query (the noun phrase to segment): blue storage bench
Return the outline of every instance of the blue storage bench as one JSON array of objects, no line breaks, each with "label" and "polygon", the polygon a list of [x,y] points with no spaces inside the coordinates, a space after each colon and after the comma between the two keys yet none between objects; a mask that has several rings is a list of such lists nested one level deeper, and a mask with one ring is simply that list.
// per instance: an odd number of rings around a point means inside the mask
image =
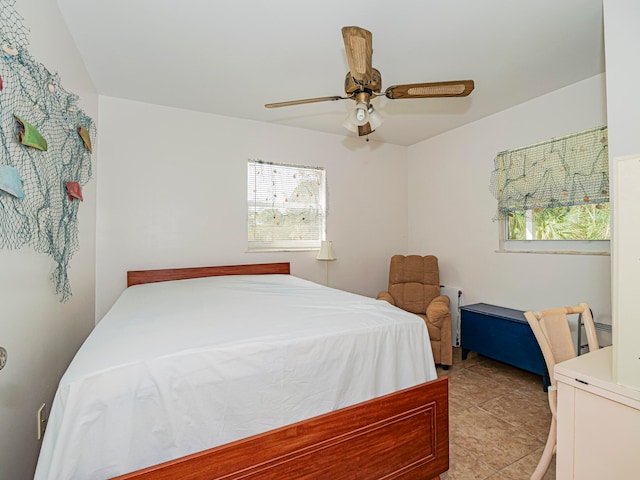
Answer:
[{"label": "blue storage bench", "polygon": [[479,354],[542,376],[543,385],[545,392],[550,382],[549,377],[541,350],[529,325],[524,316],[524,311],[517,310],[483,303],[461,306],[461,338],[462,360],[466,359],[469,352],[473,351]]}]

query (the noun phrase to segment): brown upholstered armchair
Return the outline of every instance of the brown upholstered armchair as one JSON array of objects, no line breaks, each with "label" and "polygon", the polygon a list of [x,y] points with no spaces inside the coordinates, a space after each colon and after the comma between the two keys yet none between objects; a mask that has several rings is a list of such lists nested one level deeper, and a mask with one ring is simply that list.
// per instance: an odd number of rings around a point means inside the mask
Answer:
[{"label": "brown upholstered armchair", "polygon": [[452,321],[449,306],[449,297],[440,294],[439,271],[437,257],[432,255],[426,256],[411,255],[407,256],[395,255],[391,258],[390,265],[388,291],[380,292],[377,298],[388,302],[402,309],[420,316],[425,321],[430,338],[435,363],[440,364],[447,368],[452,364]]}]

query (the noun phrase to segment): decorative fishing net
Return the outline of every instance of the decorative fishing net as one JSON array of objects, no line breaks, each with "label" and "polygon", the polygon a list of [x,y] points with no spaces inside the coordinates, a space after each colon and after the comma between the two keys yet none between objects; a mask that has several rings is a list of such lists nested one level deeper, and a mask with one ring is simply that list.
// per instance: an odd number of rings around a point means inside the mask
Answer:
[{"label": "decorative fishing net", "polygon": [[596,204],[609,202],[608,140],[607,126],[601,126],[527,146],[505,151],[498,154],[495,160],[495,169],[492,173],[490,184],[491,191],[498,201],[498,211],[496,219],[501,218],[516,210],[570,206],[585,204]]},{"label": "decorative fishing net", "polygon": [[[0,249],[17,249],[27,245],[52,257],[55,263],[51,278],[62,302],[68,300],[72,294],[67,273],[72,256],[79,249],[77,215],[82,195],[78,187],[86,184],[91,176],[91,138],[96,138],[94,122],[76,105],[78,97],[63,89],[58,75],[52,73],[30,56],[28,49],[28,30],[23,24],[23,20],[14,9],[15,0],[0,0],[0,76],[2,81],[0,93],[0,166],[6,175],[0,175]],[[18,174],[17,183],[21,177],[24,195],[10,188],[8,177],[12,172]]]}]

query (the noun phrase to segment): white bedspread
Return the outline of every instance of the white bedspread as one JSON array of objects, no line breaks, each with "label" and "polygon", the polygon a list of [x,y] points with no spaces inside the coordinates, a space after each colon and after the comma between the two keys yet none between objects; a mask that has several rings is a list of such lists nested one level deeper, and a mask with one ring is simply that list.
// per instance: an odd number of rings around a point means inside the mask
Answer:
[{"label": "white bedspread", "polygon": [[60,382],[52,408],[35,476],[35,480],[103,479],[182,456],[331,411],[436,378],[436,373],[426,327],[421,319],[381,301],[332,289],[288,275],[257,275],[216,277],[141,285],[128,288],[83,344]]}]

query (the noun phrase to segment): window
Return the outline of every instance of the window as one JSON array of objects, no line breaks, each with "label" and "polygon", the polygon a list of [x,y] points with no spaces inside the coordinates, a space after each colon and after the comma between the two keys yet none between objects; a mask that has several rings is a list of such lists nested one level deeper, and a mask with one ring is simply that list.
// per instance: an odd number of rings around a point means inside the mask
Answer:
[{"label": "window", "polygon": [[599,204],[577,205],[566,207],[532,209],[511,212],[508,216],[507,231],[507,240],[610,240],[610,219],[609,202]]},{"label": "window", "polygon": [[326,177],[324,168],[273,163],[256,160],[248,160],[248,237],[249,251],[281,250],[317,250],[325,236],[326,200]]},{"label": "window", "polygon": [[527,146],[502,152],[497,155],[491,181],[491,190],[498,200],[498,212],[496,217],[501,223],[500,244],[501,250],[559,251],[581,253],[591,251],[602,253],[609,250],[610,223],[607,126],[591,129]]}]

